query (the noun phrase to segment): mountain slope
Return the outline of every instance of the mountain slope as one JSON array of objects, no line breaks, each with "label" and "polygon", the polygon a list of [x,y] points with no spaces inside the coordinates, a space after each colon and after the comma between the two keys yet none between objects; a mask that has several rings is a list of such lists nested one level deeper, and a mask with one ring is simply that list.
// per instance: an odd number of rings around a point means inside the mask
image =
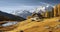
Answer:
[{"label": "mountain slope", "polygon": [[0,11],[0,20],[10,20],[15,21],[19,21],[26,20],[24,18],[14,15],[10,14]]}]

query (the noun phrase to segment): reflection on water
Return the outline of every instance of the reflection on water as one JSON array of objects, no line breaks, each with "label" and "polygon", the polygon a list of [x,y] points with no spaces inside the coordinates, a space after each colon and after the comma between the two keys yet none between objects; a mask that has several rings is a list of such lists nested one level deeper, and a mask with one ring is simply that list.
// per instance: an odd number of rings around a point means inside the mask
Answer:
[{"label": "reflection on water", "polygon": [[13,25],[19,23],[17,22],[8,22],[4,24],[1,25],[5,27],[6,26],[8,26]]}]

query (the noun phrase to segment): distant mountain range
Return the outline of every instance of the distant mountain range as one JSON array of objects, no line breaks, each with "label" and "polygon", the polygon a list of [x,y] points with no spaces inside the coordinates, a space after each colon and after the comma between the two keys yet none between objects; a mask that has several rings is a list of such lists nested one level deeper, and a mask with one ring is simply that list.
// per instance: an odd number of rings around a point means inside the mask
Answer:
[{"label": "distant mountain range", "polygon": [[[49,5],[45,6],[40,6],[37,8],[38,9],[33,12],[41,13],[47,11],[52,11],[52,9],[53,7]],[[31,16],[32,14],[32,13],[26,10],[23,11],[19,13],[17,11],[16,15],[22,17],[26,19],[28,17],[26,16]]]},{"label": "distant mountain range", "polygon": [[33,14],[30,12],[25,10],[20,13],[15,14],[26,19],[28,17],[26,16],[31,16]]}]

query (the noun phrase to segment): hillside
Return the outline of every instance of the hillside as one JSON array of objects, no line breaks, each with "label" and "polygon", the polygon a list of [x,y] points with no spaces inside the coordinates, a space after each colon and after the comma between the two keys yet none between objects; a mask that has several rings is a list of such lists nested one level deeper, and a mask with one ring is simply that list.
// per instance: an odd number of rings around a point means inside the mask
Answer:
[{"label": "hillside", "polygon": [[25,19],[19,16],[14,15],[10,14],[0,11],[0,21],[5,21],[3,20],[7,21],[11,20],[12,21],[21,21],[25,20]]},{"label": "hillside", "polygon": [[[37,21],[37,20],[36,21],[33,21],[31,19],[28,19],[28,20],[21,22],[17,24],[19,26],[13,30],[7,32],[20,32],[23,31],[23,32],[60,32],[60,28],[59,27],[60,27],[59,23],[60,24],[60,22],[59,22],[59,17],[56,17],[56,18],[51,18],[51,19],[44,19],[43,21],[40,21],[40,20]],[[50,21],[49,20],[50,20]],[[39,22],[38,22],[39,21]]]}]

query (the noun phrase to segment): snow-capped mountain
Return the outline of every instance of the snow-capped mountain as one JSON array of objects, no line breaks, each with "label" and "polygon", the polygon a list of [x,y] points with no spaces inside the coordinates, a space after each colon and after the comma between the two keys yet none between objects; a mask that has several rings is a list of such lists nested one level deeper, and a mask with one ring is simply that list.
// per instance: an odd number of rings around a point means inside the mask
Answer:
[{"label": "snow-capped mountain", "polygon": [[17,13],[17,15],[26,19],[28,15],[29,16],[33,14],[32,13],[28,11],[25,10],[20,13]]},{"label": "snow-capped mountain", "polygon": [[52,9],[53,7],[49,5],[45,6],[39,6],[39,7],[35,9],[37,10],[33,12],[39,13],[47,11],[52,11]]},{"label": "snow-capped mountain", "polygon": [[52,10],[53,7],[48,5],[48,6],[45,7],[45,10],[49,11],[53,11]]}]

